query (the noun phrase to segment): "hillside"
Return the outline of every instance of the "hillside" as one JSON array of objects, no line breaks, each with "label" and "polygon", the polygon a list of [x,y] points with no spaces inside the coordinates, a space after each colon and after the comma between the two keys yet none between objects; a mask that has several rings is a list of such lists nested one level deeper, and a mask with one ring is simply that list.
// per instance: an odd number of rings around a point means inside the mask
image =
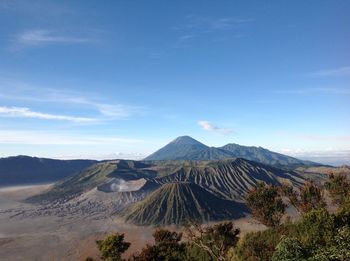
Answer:
[{"label": "hillside", "polygon": [[94,160],[58,160],[25,156],[17,156],[15,157],[0,158],[0,186],[9,186],[33,184],[50,183],[66,178],[96,163]]},{"label": "hillside", "polygon": [[40,201],[50,201],[65,198],[72,198],[96,188],[102,191],[109,192],[120,192],[124,191],[123,187],[128,188],[133,183],[127,183],[127,181],[137,180],[148,177],[155,177],[156,175],[155,171],[147,169],[148,165],[141,162],[128,160],[117,160],[113,161],[109,161],[97,163],[71,177],[65,179],[55,184],[53,188],[45,193],[31,198],[28,200],[33,202]]},{"label": "hillside", "polygon": [[[157,164],[151,164],[137,161],[117,160],[97,163],[75,175],[57,183],[52,189],[44,193],[28,199],[29,202],[40,203],[45,203],[53,206],[45,209],[45,213],[66,213],[82,211],[91,215],[104,215],[104,213],[120,215],[129,222],[137,224],[179,224],[189,220],[205,221],[212,220],[232,219],[243,215],[245,210],[243,206],[245,194],[259,182],[265,182],[269,184],[277,184],[288,183],[295,187],[301,186],[305,179],[296,172],[281,169],[243,159],[238,158],[216,161],[161,161]],[[68,209],[63,205],[67,203]]]},{"label": "hillside", "polygon": [[301,160],[285,155],[271,151],[261,147],[248,146],[244,146],[232,143],[219,148],[231,153],[234,157],[238,157],[265,164],[276,166],[282,166],[280,167],[287,166],[291,167],[306,166],[321,166],[321,164],[316,163],[308,161]]},{"label": "hillside", "polygon": [[211,161],[188,165],[184,164],[181,168],[173,173],[166,176],[154,179],[154,183],[163,184],[174,182],[188,182],[196,184],[206,189],[211,191],[218,196],[230,200],[242,200],[248,191],[259,182],[264,182],[270,184],[277,184],[288,183],[294,186],[298,187],[304,182],[304,178],[296,172],[292,171],[288,171],[262,164],[242,159],[228,159],[230,160],[215,161]]},{"label": "hillside", "polygon": [[231,153],[222,149],[217,148],[213,147],[209,147],[205,149],[195,152],[190,153],[185,155],[186,156],[181,159],[185,160],[202,161],[217,160],[221,160],[230,158],[234,158],[235,156]]},{"label": "hillside", "polygon": [[188,136],[181,136],[172,141],[168,144],[154,153],[145,158],[144,160],[148,161],[159,160],[187,160],[186,155],[190,154],[194,154],[200,151],[202,151],[208,149],[208,146],[207,146]]},{"label": "hillside", "polygon": [[270,151],[261,147],[253,147],[243,146],[236,144],[228,144],[219,148],[213,147],[209,147],[188,136],[181,136],[176,139],[144,159],[144,160],[149,161],[174,160],[195,160],[199,161],[218,160],[233,158],[242,158],[277,167],[285,167],[293,169],[299,167],[322,166],[322,164],[302,160],[278,153]]},{"label": "hillside", "polygon": [[144,200],[126,209],[122,214],[126,221],[129,222],[140,225],[158,225],[181,224],[191,221],[197,221],[201,222],[221,220],[242,217],[247,210],[243,204],[238,203],[221,199],[215,196],[206,190],[195,184],[191,183],[171,183],[165,184],[155,191]]}]

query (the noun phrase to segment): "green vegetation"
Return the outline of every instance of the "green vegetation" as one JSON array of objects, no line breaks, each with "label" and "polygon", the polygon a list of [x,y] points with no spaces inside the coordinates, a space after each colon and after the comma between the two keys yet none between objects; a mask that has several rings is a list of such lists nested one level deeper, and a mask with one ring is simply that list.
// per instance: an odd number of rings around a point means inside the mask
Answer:
[{"label": "green vegetation", "polygon": [[255,218],[265,225],[269,227],[274,227],[280,224],[280,221],[285,211],[286,206],[283,202],[282,198],[279,192],[279,188],[275,186],[271,185],[267,185],[264,183],[259,183],[257,187],[253,188],[253,190],[249,192],[246,198],[247,203],[248,207],[250,207],[252,211],[253,217]]},{"label": "green vegetation", "polygon": [[[247,196],[247,201],[255,217],[269,227],[265,231],[251,232],[239,238],[239,230],[235,228],[233,222],[226,222],[209,226],[194,224],[185,226],[184,233],[184,240],[182,234],[162,229],[158,229],[154,234],[155,244],[146,246],[142,251],[131,256],[130,261],[148,261],[153,260],[190,261],[254,261],[258,260],[265,261],[301,261],[305,260],[318,261],[338,260],[343,261],[350,260],[350,191],[343,189],[348,187],[350,183],[347,179],[342,177],[330,176],[329,180],[324,186],[332,197],[340,205],[335,213],[327,211],[323,197],[323,188],[311,182],[307,182],[297,191],[292,190],[289,186],[282,187],[260,184],[249,192]],[[286,207],[282,200],[286,195],[291,204],[299,208],[302,215],[299,221],[293,222],[288,219],[281,224],[281,217]],[[118,246],[111,252],[117,256],[125,251],[123,239],[119,241],[122,246]],[[108,256],[101,251],[103,257]],[[109,251],[107,247],[102,250]]]},{"label": "green vegetation", "polygon": [[143,261],[152,260],[167,261],[186,260],[186,243],[180,242],[182,238],[182,234],[163,229],[159,229],[154,232],[153,236],[155,241],[155,245],[148,245],[142,249],[140,253],[136,253],[131,256],[130,261]]},{"label": "green vegetation", "polygon": [[101,253],[101,256],[102,260],[111,261],[122,261],[121,255],[130,247],[130,243],[124,241],[124,234],[115,233],[108,236],[103,240],[100,240],[96,241],[97,246]]},{"label": "green vegetation", "polygon": [[[349,181],[345,177],[331,176],[325,186],[334,200],[339,203],[339,207],[336,213],[330,213],[326,208],[321,187],[316,185],[311,182],[307,182],[298,192],[291,190],[288,186],[281,189],[276,189],[280,195],[287,195],[292,205],[296,206],[302,214],[301,219],[294,223],[287,221],[281,225],[275,226],[263,231],[249,233],[242,238],[235,249],[235,254],[234,261],[239,260],[271,260],[275,261],[280,260],[284,261],[305,260],[350,260],[350,239],[349,235],[350,231],[349,227],[350,221],[350,190],[345,191],[344,188],[350,185]],[[249,196],[255,196],[257,188],[247,195]]]},{"label": "green vegetation", "polygon": [[[184,234],[160,228],[153,233],[153,237],[155,242],[153,245],[147,245],[139,252],[133,253],[128,259],[124,259],[120,256],[129,248],[130,243],[124,241],[124,234],[115,233],[110,235],[105,239],[96,242],[99,249],[102,260],[115,261],[212,261],[216,260],[223,261],[229,260],[230,250],[238,243],[238,239],[239,230],[235,228],[232,222],[226,222],[210,226],[205,226],[198,224],[187,225],[185,231],[186,240],[182,240]],[[84,260],[94,261],[90,257]]]},{"label": "green vegetation", "polygon": [[343,205],[349,196],[350,186],[350,185],[345,174],[340,174],[336,175],[332,173],[329,175],[329,179],[325,184],[325,185],[334,203],[338,205]]},{"label": "green vegetation", "polygon": [[210,226],[204,227],[197,224],[187,225],[185,229],[188,241],[186,244],[193,247],[189,249],[197,248],[200,253],[204,251],[207,255],[205,260],[216,260],[223,261],[227,260],[229,250],[237,244],[239,237],[240,230],[234,227],[234,224],[231,222],[225,222]]},{"label": "green vegetation", "polygon": [[288,197],[290,204],[294,206],[300,213],[306,213],[313,209],[317,209],[327,207],[323,197],[323,189],[312,181],[308,179],[299,190],[295,191],[293,187],[288,185],[284,185],[280,188],[282,191],[282,195]]}]

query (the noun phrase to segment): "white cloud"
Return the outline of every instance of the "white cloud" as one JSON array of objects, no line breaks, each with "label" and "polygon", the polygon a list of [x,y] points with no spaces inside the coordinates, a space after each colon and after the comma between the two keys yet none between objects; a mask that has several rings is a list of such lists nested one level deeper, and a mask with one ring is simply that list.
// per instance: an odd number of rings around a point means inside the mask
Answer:
[{"label": "white cloud", "polygon": [[118,137],[112,136],[97,136],[85,135],[81,134],[79,135],[48,132],[35,131],[31,131],[5,130],[0,130],[0,144],[9,144],[32,145],[114,145],[114,146],[122,144],[135,144],[142,143],[142,140],[125,138]]},{"label": "white cloud", "polygon": [[32,118],[48,120],[59,120],[75,122],[81,123],[86,122],[92,122],[96,120],[92,118],[80,117],[55,114],[51,114],[33,111],[28,108],[24,107],[14,107],[0,106],[0,117],[13,117],[28,118]]},{"label": "white cloud", "polygon": [[134,114],[138,113],[141,108],[133,106],[128,106],[120,104],[112,104],[100,103],[89,101],[85,103],[95,107],[102,115],[115,119],[116,118],[123,118],[128,117]]},{"label": "white cloud", "polygon": [[215,132],[223,134],[230,134],[234,131],[232,129],[228,128],[220,128],[216,126],[212,123],[208,121],[202,120],[204,121],[198,121],[198,123],[204,130],[208,131]]},{"label": "white cloud", "polygon": [[144,107],[128,105],[117,103],[109,103],[97,94],[91,94],[65,90],[63,89],[58,89],[35,87],[16,82],[5,82],[1,84],[5,88],[0,87],[0,99],[23,102],[47,103],[50,104],[54,103],[59,104],[72,106],[73,108],[78,105],[82,105],[82,109],[96,110],[100,115],[95,119],[101,121],[112,120],[126,118],[135,115],[143,114],[145,111]]},{"label": "white cloud", "polygon": [[312,76],[346,76],[350,76],[350,66],[344,66],[346,67],[341,67],[327,70],[323,70],[311,73],[309,74]]},{"label": "white cloud", "polygon": [[215,18],[196,15],[189,15],[185,17],[187,23],[185,27],[185,28],[190,29],[198,29],[203,30],[206,32],[225,30],[227,30],[235,28],[240,25],[254,21],[254,20],[249,18],[227,17]]},{"label": "white cloud", "polygon": [[33,46],[46,44],[51,43],[69,43],[74,44],[90,42],[92,41],[92,39],[81,37],[72,36],[60,34],[56,33],[58,32],[47,30],[31,30],[23,32],[16,37],[16,42],[21,45]]}]

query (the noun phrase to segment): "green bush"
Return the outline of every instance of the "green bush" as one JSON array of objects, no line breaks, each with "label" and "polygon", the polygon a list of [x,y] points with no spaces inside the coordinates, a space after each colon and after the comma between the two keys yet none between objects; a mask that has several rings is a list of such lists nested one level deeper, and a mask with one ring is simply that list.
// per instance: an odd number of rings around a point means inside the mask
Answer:
[{"label": "green bush", "polygon": [[340,260],[344,260],[342,261],[350,260],[350,227],[348,226],[344,226],[338,229],[334,239],[334,244],[326,248],[319,248],[315,253],[310,259],[310,260],[317,261]]},{"label": "green bush", "polygon": [[122,261],[121,255],[130,247],[130,243],[124,241],[124,234],[115,233],[108,236],[103,240],[100,240],[96,241],[99,251],[100,249],[101,255],[103,260],[112,261]]},{"label": "green bush", "polygon": [[248,206],[252,211],[252,216],[263,224],[269,227],[273,227],[279,225],[282,217],[285,212],[286,206],[283,202],[281,195],[280,190],[277,186],[269,185],[264,184],[266,183],[259,183],[257,187],[256,187],[248,193],[246,197],[246,201]]},{"label": "green bush", "polygon": [[303,245],[310,249],[317,248],[321,246],[327,246],[331,244],[334,237],[337,229],[335,216],[331,214],[325,209],[316,209],[318,210],[313,210],[305,214],[301,220],[297,223],[296,230],[297,234]]},{"label": "green bush", "polygon": [[274,261],[306,261],[307,259],[307,252],[304,248],[300,240],[294,237],[284,237],[278,244],[271,260]]},{"label": "green bush", "polygon": [[186,260],[186,245],[180,242],[182,238],[182,233],[171,232],[171,231],[164,229],[157,229],[153,234],[155,241],[155,245],[146,245],[140,253],[135,253],[130,259],[130,261],[148,261],[152,260],[163,261],[179,261]]},{"label": "green bush", "polygon": [[276,248],[282,237],[290,235],[295,225],[288,223],[275,228],[271,228],[263,231],[253,232],[246,234],[239,242],[236,247],[235,252],[237,259],[243,261],[267,261],[271,260]]},{"label": "green bush", "polygon": [[329,177],[328,181],[325,183],[325,187],[328,191],[333,201],[333,203],[340,205],[344,204],[345,200],[350,196],[350,183],[347,178],[346,175],[342,174],[337,175],[333,174],[330,174]]}]

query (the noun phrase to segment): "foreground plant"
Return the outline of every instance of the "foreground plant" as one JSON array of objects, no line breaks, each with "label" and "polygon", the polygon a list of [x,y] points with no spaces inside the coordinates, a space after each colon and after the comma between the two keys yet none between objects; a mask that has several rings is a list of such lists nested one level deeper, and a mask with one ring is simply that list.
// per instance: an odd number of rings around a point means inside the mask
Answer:
[{"label": "foreground plant", "polygon": [[185,228],[185,233],[189,243],[195,246],[204,251],[214,260],[222,261],[226,261],[229,250],[237,244],[239,237],[240,230],[234,227],[233,222],[224,222],[216,225],[210,226],[205,226],[197,224],[187,225]]},{"label": "foreground plant", "polygon": [[264,183],[260,183],[248,193],[246,197],[246,201],[248,206],[252,211],[252,216],[263,224],[269,227],[274,227],[280,224],[280,220],[285,212],[286,206],[283,202],[282,198],[279,192],[279,187],[272,185],[267,185]]},{"label": "foreground plant", "polygon": [[124,242],[124,234],[117,233],[113,233],[105,238],[104,240],[100,240],[96,241],[96,243],[101,254],[102,260],[111,261],[120,261],[125,260],[120,256],[132,245],[128,242]]}]

